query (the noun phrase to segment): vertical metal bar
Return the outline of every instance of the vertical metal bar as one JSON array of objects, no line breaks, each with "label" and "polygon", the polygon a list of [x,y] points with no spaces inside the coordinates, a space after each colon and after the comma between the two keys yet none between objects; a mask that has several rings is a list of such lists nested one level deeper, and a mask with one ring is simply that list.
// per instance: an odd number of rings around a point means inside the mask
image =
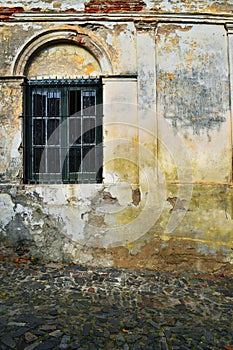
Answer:
[{"label": "vertical metal bar", "polygon": [[[29,136],[29,173],[30,180],[32,179],[33,167],[34,166],[33,161],[33,149],[32,145],[33,139],[33,106],[30,105],[29,116],[28,124],[29,130],[29,134],[31,134],[27,136]],[[33,95],[33,90],[31,86],[30,85],[29,91],[29,95],[30,101],[31,103],[31,98],[34,104]]]},{"label": "vertical metal bar", "polygon": [[103,114],[102,105],[102,82],[101,79],[96,87],[96,125],[97,123],[96,132],[97,153],[97,183],[102,182],[103,154],[103,143],[102,129],[103,119],[102,112]]},{"label": "vertical metal bar", "polygon": [[34,107],[35,102],[35,98],[36,88],[34,90],[31,86],[30,91],[30,96],[32,99],[32,107],[30,111],[29,127],[30,131],[30,149],[29,153],[30,163],[30,179],[35,178],[34,169],[34,142],[33,138],[34,134],[34,129],[35,113],[35,105]]},{"label": "vertical metal bar", "polygon": [[69,88],[68,87],[66,93],[68,97],[68,98],[66,122],[67,130],[67,141],[65,147],[66,145],[66,170],[67,168],[66,179],[69,183],[70,181],[70,176],[71,178],[70,171],[70,163],[71,149],[72,145],[70,148],[70,124],[71,118],[70,120],[71,114],[71,93]]},{"label": "vertical metal bar", "polygon": [[60,83],[59,88],[61,95],[61,125],[62,125],[61,130],[61,140],[62,164],[62,181],[66,183],[69,179],[68,180],[69,168],[69,155],[68,151],[69,151],[68,147],[69,147],[68,143],[68,139],[69,135],[68,134],[69,130],[68,125],[69,105],[69,95],[68,91],[65,87],[65,86],[61,84]]},{"label": "vertical metal bar", "polygon": [[94,94],[94,118],[95,116],[94,121],[94,131],[95,135],[94,146],[94,165],[95,177],[97,176],[96,172],[97,172],[96,160],[97,156],[97,141],[96,128],[97,124],[96,107],[96,101],[97,103],[96,96],[96,89],[95,87]]},{"label": "vertical metal bar", "polygon": [[[58,153],[58,157],[59,171],[58,180],[62,180],[60,179],[61,175],[61,155],[60,138],[60,100],[59,95],[56,86],[56,98],[59,98],[58,100],[59,102],[56,101],[56,106],[58,102],[58,108],[55,107],[56,115],[56,120],[57,122],[58,120],[58,125],[56,121],[56,124],[58,129],[58,131],[56,128],[56,138],[58,138],[57,141]],[[58,110],[58,114],[57,116],[57,112]]]},{"label": "vertical metal bar", "polygon": [[[78,100],[78,93],[76,89],[74,92],[74,110],[76,114],[75,115],[74,119],[72,119],[72,123],[74,123],[75,133],[76,135],[77,127],[77,121],[78,115],[77,117]],[[75,142],[77,140],[72,140],[72,143],[71,147],[76,147],[74,148],[73,148],[75,153],[74,164],[75,173],[74,177],[74,181],[76,182],[78,181],[77,168],[77,146]]]},{"label": "vertical metal bar", "polygon": [[88,151],[89,149],[88,160],[88,182],[90,182],[91,176],[90,166],[91,164],[91,152],[92,152],[90,144],[91,144],[91,139],[90,122],[91,106],[91,96],[92,92],[89,88],[88,105],[88,126],[89,146]]},{"label": "vertical metal bar", "polygon": [[[47,133],[47,129],[48,125],[47,121],[48,115],[47,117],[48,109],[48,89],[44,90],[46,91],[42,91],[42,97],[45,92],[45,147],[46,151],[45,156],[46,154],[45,161],[45,169],[46,177],[48,176],[49,179],[47,180],[50,180],[50,175],[46,175],[48,174],[48,142],[47,137],[48,137]],[[42,88],[43,90],[43,87]]]},{"label": "vertical metal bar", "polygon": [[81,165],[80,163],[81,169],[80,168],[81,176],[81,181],[83,184],[83,130],[84,132],[83,127],[83,104],[84,94],[83,94],[84,92],[82,88],[81,93],[81,124],[80,122],[81,126]]}]

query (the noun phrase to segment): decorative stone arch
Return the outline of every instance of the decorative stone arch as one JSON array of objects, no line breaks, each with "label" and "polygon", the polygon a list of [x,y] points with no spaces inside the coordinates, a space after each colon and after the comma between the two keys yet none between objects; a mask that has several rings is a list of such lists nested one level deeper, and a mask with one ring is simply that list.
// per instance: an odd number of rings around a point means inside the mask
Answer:
[{"label": "decorative stone arch", "polygon": [[44,47],[57,43],[65,42],[71,44],[75,44],[85,49],[95,57],[99,64],[101,69],[102,74],[112,74],[112,66],[108,55],[103,47],[103,45],[98,42],[96,38],[88,32],[80,28],[72,28],[66,27],[64,28],[57,28],[45,31],[34,37],[29,40],[24,46],[16,58],[13,64],[12,72],[14,76],[22,76],[26,75],[27,68],[29,64],[32,57]]}]

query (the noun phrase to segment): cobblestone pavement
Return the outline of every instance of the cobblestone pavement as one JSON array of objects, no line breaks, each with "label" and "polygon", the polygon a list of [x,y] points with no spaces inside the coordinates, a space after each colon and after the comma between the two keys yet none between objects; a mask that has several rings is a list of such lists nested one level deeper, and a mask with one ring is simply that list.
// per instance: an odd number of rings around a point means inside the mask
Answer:
[{"label": "cobblestone pavement", "polygon": [[38,262],[34,263],[19,258],[15,263],[4,261],[0,262],[0,273],[1,277],[0,288],[1,295],[0,308],[0,350],[12,349],[25,350],[70,349],[147,350],[190,349],[233,350],[233,281],[229,276],[219,275],[181,274],[159,272],[122,270],[110,268],[88,268],[77,266],[66,266],[53,263]]}]

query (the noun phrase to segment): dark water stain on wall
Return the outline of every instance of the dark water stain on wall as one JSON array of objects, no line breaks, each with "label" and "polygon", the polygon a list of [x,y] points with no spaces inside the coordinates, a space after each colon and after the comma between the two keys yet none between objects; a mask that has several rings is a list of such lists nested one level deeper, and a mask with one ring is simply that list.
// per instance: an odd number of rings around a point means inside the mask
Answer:
[{"label": "dark water stain on wall", "polygon": [[210,131],[215,129],[220,130],[222,123],[226,121],[227,107],[224,107],[222,90],[227,92],[228,86],[227,81],[221,81],[218,77],[213,75],[206,79],[206,72],[192,68],[191,71],[186,69],[178,70],[178,69],[173,73],[168,73],[161,70],[158,73],[160,85],[159,99],[162,107],[163,118],[170,119],[175,130],[180,128],[188,130],[192,129],[193,135],[200,135],[202,132],[207,133],[210,139]]}]

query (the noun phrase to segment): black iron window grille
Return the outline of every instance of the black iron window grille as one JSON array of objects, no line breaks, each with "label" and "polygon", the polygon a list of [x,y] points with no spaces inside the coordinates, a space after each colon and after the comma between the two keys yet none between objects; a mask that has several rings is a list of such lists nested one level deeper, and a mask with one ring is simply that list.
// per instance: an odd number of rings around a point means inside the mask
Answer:
[{"label": "black iron window grille", "polygon": [[25,183],[97,183],[102,182],[102,86],[101,79],[88,77],[90,78],[62,79],[39,79],[28,80],[25,85],[25,114],[24,133],[25,137],[24,142],[25,147],[24,156]]}]

